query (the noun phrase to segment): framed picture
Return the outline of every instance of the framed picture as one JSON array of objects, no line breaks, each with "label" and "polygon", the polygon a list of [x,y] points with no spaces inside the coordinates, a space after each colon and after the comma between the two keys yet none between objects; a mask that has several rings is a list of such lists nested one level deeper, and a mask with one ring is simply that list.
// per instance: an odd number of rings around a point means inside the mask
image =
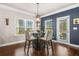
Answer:
[{"label": "framed picture", "polygon": [[75,18],[74,20],[73,18],[73,24],[79,24],[79,18]]}]

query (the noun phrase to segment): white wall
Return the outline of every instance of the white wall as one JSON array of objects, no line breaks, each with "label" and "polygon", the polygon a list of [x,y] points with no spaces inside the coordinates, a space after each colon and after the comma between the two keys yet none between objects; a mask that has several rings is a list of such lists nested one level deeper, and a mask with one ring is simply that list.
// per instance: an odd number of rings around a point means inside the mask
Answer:
[{"label": "white wall", "polygon": [[[13,41],[16,41],[21,39],[25,39],[20,36],[16,36],[16,22],[18,19],[33,19],[34,20],[34,17],[33,17],[24,14],[16,12],[10,10],[7,10],[7,9],[2,9],[2,8],[0,8],[0,46],[3,43],[9,42],[11,40],[11,41],[13,40]],[[5,24],[5,18],[9,18],[9,25],[8,26]],[[16,37],[14,38],[14,37]],[[17,38],[18,37],[18,38]],[[16,38],[17,38],[17,39]]]}]

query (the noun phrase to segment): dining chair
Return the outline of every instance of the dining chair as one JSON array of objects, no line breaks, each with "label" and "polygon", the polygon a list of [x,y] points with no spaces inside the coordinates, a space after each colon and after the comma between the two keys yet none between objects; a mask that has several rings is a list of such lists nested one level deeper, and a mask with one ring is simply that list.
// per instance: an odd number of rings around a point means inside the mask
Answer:
[{"label": "dining chair", "polygon": [[[49,56],[49,50],[51,46],[52,52],[53,52],[53,47],[52,43],[53,45],[52,40],[54,37],[53,36],[53,32],[51,31],[50,30],[47,34],[47,39],[46,37],[47,44],[48,54]],[[54,53],[52,53],[52,54],[53,54]]]},{"label": "dining chair", "polygon": [[50,48],[49,47],[50,45],[53,52],[52,40],[53,38],[53,32],[51,31],[47,31],[49,32],[46,32],[44,37],[40,39],[46,40],[45,41],[44,45],[45,43],[45,47],[47,51],[47,55],[49,55],[49,50]]},{"label": "dining chair", "polygon": [[[29,51],[31,46],[32,41],[35,39],[32,34],[33,33],[29,32],[29,30],[26,30],[25,33],[25,41],[24,50],[24,54],[28,56],[29,55]],[[26,54],[26,50],[27,48],[27,52]]]}]

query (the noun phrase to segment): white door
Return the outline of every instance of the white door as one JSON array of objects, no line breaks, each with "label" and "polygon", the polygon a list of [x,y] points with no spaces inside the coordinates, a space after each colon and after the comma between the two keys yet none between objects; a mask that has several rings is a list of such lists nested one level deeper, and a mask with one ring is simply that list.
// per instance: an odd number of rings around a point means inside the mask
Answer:
[{"label": "white door", "polygon": [[70,41],[70,16],[63,16],[65,17],[61,17],[57,18],[57,40],[61,42],[64,42],[69,43]]}]

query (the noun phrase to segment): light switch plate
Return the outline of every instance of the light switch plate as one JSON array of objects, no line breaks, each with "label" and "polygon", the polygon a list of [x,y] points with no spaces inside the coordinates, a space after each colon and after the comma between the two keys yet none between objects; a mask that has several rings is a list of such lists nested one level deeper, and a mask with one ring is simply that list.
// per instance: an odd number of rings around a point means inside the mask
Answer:
[{"label": "light switch plate", "polygon": [[77,27],[73,27],[73,30],[77,30]]}]

